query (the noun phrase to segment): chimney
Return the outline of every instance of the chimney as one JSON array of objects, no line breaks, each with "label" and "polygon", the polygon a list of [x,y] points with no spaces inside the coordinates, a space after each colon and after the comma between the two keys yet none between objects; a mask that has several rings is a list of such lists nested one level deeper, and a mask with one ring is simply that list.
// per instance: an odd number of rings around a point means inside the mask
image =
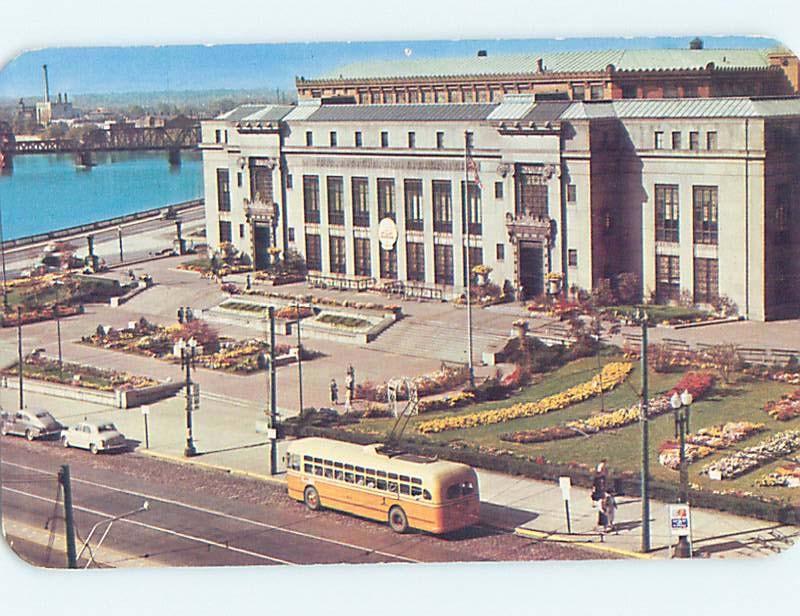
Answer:
[{"label": "chimney", "polygon": [[536,62],[537,72],[541,73],[544,72],[543,61],[544,60],[540,57],[536,59]]},{"label": "chimney", "polygon": [[692,50],[702,50],[704,46],[703,40],[698,37],[695,37],[694,39],[689,42],[689,49]]},{"label": "chimney", "polygon": [[64,92],[64,103],[66,104],[68,103],[68,99],[67,92]]},{"label": "chimney", "polygon": [[488,50],[482,49],[477,51],[477,57],[487,57],[488,54],[487,51]]},{"label": "chimney", "polygon": [[43,71],[44,87],[44,102],[50,102],[49,88],[48,73],[46,63],[42,67]]},{"label": "chimney", "polygon": [[62,102],[62,94],[60,93],[58,93],[58,97],[57,100],[60,105]]}]

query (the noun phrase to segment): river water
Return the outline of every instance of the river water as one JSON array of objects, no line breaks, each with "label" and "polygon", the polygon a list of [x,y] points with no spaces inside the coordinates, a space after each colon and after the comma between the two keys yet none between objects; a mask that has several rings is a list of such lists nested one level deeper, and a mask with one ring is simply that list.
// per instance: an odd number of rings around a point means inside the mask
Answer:
[{"label": "river water", "polygon": [[71,154],[40,154],[15,156],[12,173],[0,175],[0,203],[5,240],[68,227],[198,198],[203,197],[202,164],[199,152],[182,152],[180,166],[170,166],[166,151],[93,153],[94,166],[89,168],[77,167]]}]

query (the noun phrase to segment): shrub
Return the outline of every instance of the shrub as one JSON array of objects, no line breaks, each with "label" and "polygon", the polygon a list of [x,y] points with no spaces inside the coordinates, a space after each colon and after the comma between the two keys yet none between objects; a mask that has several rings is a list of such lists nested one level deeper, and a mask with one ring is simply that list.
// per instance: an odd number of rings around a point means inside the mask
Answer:
[{"label": "shrub", "polygon": [[617,297],[620,303],[625,304],[634,304],[639,301],[641,294],[640,278],[637,274],[629,272],[620,273],[617,279]]},{"label": "shrub", "polygon": [[598,307],[614,305],[617,301],[615,296],[609,279],[603,278],[596,282],[591,293],[591,302],[594,306]]}]

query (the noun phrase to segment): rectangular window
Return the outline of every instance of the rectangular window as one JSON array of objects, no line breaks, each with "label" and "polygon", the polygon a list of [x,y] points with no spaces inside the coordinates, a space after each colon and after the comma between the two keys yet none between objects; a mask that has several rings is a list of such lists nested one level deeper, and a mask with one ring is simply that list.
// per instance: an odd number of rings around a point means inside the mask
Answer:
[{"label": "rectangular window", "polygon": [[362,136],[362,132],[360,131],[355,131],[354,136],[354,143],[355,147],[362,147],[363,143]]},{"label": "rectangular window", "polygon": [[219,221],[219,229],[220,243],[228,243],[232,242],[232,229],[230,221]]},{"label": "rectangular window", "polygon": [[306,234],[305,238],[306,252],[306,262],[308,270],[317,271],[322,271],[322,265],[321,236],[313,234]]},{"label": "rectangular window", "polygon": [[578,264],[578,254],[576,249],[568,249],[568,265],[571,267],[576,267]]},{"label": "rectangular window", "polygon": [[663,98],[678,98],[678,89],[676,85],[668,84],[663,86]]},{"label": "rectangular window", "polygon": [[503,187],[503,182],[499,181],[494,184],[495,199],[502,199],[504,190]]},{"label": "rectangular window", "polygon": [[474,136],[473,132],[469,131],[468,130],[465,134],[466,147],[470,150],[474,148]]},{"label": "rectangular window", "polygon": [[304,175],[303,181],[304,214],[306,223],[320,223],[319,191],[319,180],[318,176]]},{"label": "rectangular window", "polygon": [[286,177],[286,188],[288,189],[292,189],[293,187],[293,177],[291,174],[287,174]]},{"label": "rectangular window", "polygon": [[364,177],[353,177],[351,180],[351,190],[353,213],[353,225],[359,227],[368,227],[370,223],[368,193],[368,178]]},{"label": "rectangular window", "polygon": [[221,143],[222,141],[222,133],[221,129],[216,129],[215,132],[215,143]]},{"label": "rectangular window", "polygon": [[517,166],[516,181],[516,199],[515,210],[517,216],[524,218],[547,219],[549,206],[548,203],[548,187],[540,174],[523,172],[521,168]]},{"label": "rectangular window", "polygon": [[496,246],[496,260],[499,261],[503,261],[505,257],[504,244],[500,243],[499,242]]},{"label": "rectangular window", "polygon": [[580,86],[576,85],[572,87],[573,95],[573,100],[585,100],[586,96],[585,91],[585,86],[580,85]]},{"label": "rectangular window", "polygon": [[408,148],[413,150],[416,146],[416,136],[415,132],[409,130],[408,135]]},{"label": "rectangular window", "polygon": [[592,85],[590,91],[592,100],[600,100],[604,98],[604,89],[602,85]]},{"label": "rectangular window", "polygon": [[786,245],[791,243],[791,184],[787,183],[782,183],[776,187],[776,194],[774,216],[774,221],[775,243],[779,245]]},{"label": "rectangular window", "polygon": [[672,150],[680,150],[682,146],[681,145],[681,131],[672,131]]},{"label": "rectangular window", "polygon": [[654,131],[654,149],[659,150],[664,148],[664,144],[663,141],[664,135],[663,131]]},{"label": "rectangular window", "polygon": [[216,170],[217,180],[217,188],[218,210],[222,212],[230,212],[231,210],[229,174],[229,170],[221,168]]},{"label": "rectangular window", "polygon": [[576,188],[576,184],[567,184],[567,203],[574,203],[577,201]]},{"label": "rectangular window", "polygon": [[245,225],[243,224],[239,224],[239,238],[244,238],[245,236]]},{"label": "rectangular window", "polygon": [[705,244],[718,245],[718,187],[714,186],[693,186],[694,238],[694,244]]},{"label": "rectangular window", "polygon": [[436,134],[436,148],[439,149],[443,149],[444,147],[444,141],[445,135],[443,131],[437,131]]},{"label": "rectangular window", "polygon": [[273,172],[271,168],[262,164],[256,164],[260,161],[256,159],[251,159],[250,168],[250,197],[252,201],[256,201],[264,203],[273,203],[273,189],[272,180]]},{"label": "rectangular window", "polygon": [[434,231],[452,233],[452,197],[451,182],[444,180],[434,180],[432,183],[433,201],[434,217]]},{"label": "rectangular window", "polygon": [[382,130],[380,139],[381,141],[381,148],[385,148],[389,147],[389,135],[388,131],[383,131]]},{"label": "rectangular window", "polygon": [[241,188],[243,184],[243,176],[242,172],[237,172],[237,187],[239,187]]},{"label": "rectangular window", "polygon": [[306,131],[305,136],[306,146],[313,146],[313,132],[311,131]]},{"label": "rectangular window", "polygon": [[288,241],[291,242],[295,242],[295,231],[294,227],[289,227],[287,230]]},{"label": "rectangular window", "polygon": [[438,284],[449,285],[453,285],[454,281],[453,266],[453,249],[452,245],[446,245],[434,244],[434,256],[435,282]]},{"label": "rectangular window", "polygon": [[378,196],[378,213],[379,219],[388,218],[395,220],[395,182],[393,178],[378,178],[377,182]]},{"label": "rectangular window", "polygon": [[622,84],[622,99],[632,99],[637,98],[638,92],[637,86],[634,84]]},{"label": "rectangular window", "polygon": [[354,238],[355,274],[362,276],[372,276],[371,267],[370,239],[366,238]]},{"label": "rectangular window", "polygon": [[656,241],[673,242],[679,242],[679,208],[678,185],[655,185],[655,225]]},{"label": "rectangular window", "polygon": [[680,280],[679,257],[667,255],[656,255],[656,299],[658,302],[677,301],[680,297]]},{"label": "rectangular window", "polygon": [[338,236],[329,236],[329,255],[330,271],[334,273],[346,274],[346,269],[345,241],[344,237]]},{"label": "rectangular window", "polygon": [[328,176],[326,180],[327,184],[328,221],[330,225],[344,225],[343,177],[339,176]]},{"label": "rectangular window", "polygon": [[707,150],[717,150],[717,131],[709,131],[706,135],[706,146]]},{"label": "rectangular window", "polygon": [[[468,185],[466,197],[465,219],[464,223],[468,226],[468,233],[479,235],[482,233],[482,219],[481,190],[479,185],[475,182],[470,181]],[[462,205],[464,202],[465,193],[464,186],[464,181],[461,182],[462,196]]]},{"label": "rectangular window", "polygon": [[380,277],[383,279],[390,279],[397,280],[397,254],[396,247],[386,251],[382,246],[380,249]]},{"label": "rectangular window", "polygon": [[694,258],[694,301],[697,303],[712,303],[719,297],[719,284],[718,259],[700,258]]},{"label": "rectangular window", "polygon": [[466,285],[467,279],[466,274],[477,266],[483,264],[483,252],[482,247],[473,247],[468,248],[464,247],[462,251],[463,269],[462,284]]},{"label": "rectangular window", "polygon": [[406,223],[406,229],[415,230],[421,230],[424,228],[422,195],[422,180],[416,179],[405,179],[404,184],[405,207]]},{"label": "rectangular window", "polygon": [[337,140],[338,140],[336,131],[330,131],[329,142],[331,147],[336,147],[337,145]]},{"label": "rectangular window", "polygon": [[424,247],[423,243],[413,242],[407,242],[406,246],[407,264],[407,279],[413,281],[424,282],[425,278],[425,270]]},{"label": "rectangular window", "polygon": [[699,150],[699,132],[691,131],[689,134],[689,144],[690,150],[696,151]]}]

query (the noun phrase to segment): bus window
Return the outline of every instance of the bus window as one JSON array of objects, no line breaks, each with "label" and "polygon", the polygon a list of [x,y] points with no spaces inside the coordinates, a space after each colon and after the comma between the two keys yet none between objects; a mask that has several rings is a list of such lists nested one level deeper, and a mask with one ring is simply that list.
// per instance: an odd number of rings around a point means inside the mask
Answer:
[{"label": "bus window", "polygon": [[317,464],[321,465],[322,463],[322,459],[320,458],[313,458],[314,463]]},{"label": "bus window", "polygon": [[385,478],[387,475],[385,471],[378,470],[377,472],[377,476]]},{"label": "bus window", "polygon": [[422,480],[420,478],[413,477],[412,476],[411,481],[413,484],[421,485],[422,484]]},{"label": "bus window", "polygon": [[409,482],[410,480],[410,478],[409,477],[404,475],[400,475],[399,478],[401,482]]},{"label": "bus window", "polygon": [[349,483],[354,483],[354,476],[352,472],[345,472],[345,481]]},{"label": "bus window", "polygon": [[464,482],[462,485],[462,494],[464,495],[468,495],[474,492],[474,485],[470,482]]},{"label": "bus window", "polygon": [[323,474],[323,467],[319,465],[314,465],[314,474],[320,476],[324,475]]},{"label": "bus window", "polygon": [[355,466],[355,471],[358,473],[364,473],[364,468],[359,466]]},{"label": "bus window", "polygon": [[377,488],[380,490],[386,490],[387,488],[387,483],[385,479],[379,478],[378,477],[376,484]]},{"label": "bus window", "polygon": [[390,481],[388,484],[388,491],[394,493],[396,493],[398,488],[398,484],[395,482]]},{"label": "bus window", "polygon": [[343,478],[343,472],[340,470],[336,470],[335,473],[335,479],[340,480],[344,479]]},{"label": "bus window", "polygon": [[339,469],[343,468],[343,464],[340,462],[334,462],[334,467]]},{"label": "bus window", "polygon": [[409,495],[410,493],[410,488],[409,484],[405,483],[401,483],[399,487],[400,489],[400,493],[402,494]]},{"label": "bus window", "polygon": [[376,488],[376,482],[374,477],[367,476],[366,482],[366,486],[369,488]]},{"label": "bus window", "polygon": [[412,484],[411,489],[411,496],[416,497],[417,497],[421,496],[423,491],[421,487]]},{"label": "bus window", "polygon": [[330,460],[326,460],[328,459],[324,460],[324,464],[328,466],[332,466],[333,464],[334,463]]},{"label": "bus window", "polygon": [[423,493],[422,493],[424,501],[425,500],[432,500],[431,494],[427,489],[423,489]]},{"label": "bus window", "polygon": [[395,473],[390,473],[392,472],[388,473],[388,478],[391,479],[397,480],[398,479],[398,475]]},{"label": "bus window", "polygon": [[304,466],[304,472],[309,473],[309,474],[313,472],[313,465],[309,463],[305,463]]},{"label": "bus window", "polygon": [[446,499],[452,499],[457,498],[461,496],[461,484],[457,483],[458,484],[453,484],[448,487],[446,493]]},{"label": "bus window", "polygon": [[365,485],[365,479],[363,474],[356,474],[355,479],[357,485],[361,485],[361,486]]},{"label": "bus window", "polygon": [[327,468],[327,466],[324,470],[324,476],[327,478],[332,478],[333,476],[333,471],[331,468]]},{"label": "bus window", "polygon": [[297,454],[290,454],[290,459],[289,464],[291,469],[299,471],[301,467],[300,460],[300,456]]}]

